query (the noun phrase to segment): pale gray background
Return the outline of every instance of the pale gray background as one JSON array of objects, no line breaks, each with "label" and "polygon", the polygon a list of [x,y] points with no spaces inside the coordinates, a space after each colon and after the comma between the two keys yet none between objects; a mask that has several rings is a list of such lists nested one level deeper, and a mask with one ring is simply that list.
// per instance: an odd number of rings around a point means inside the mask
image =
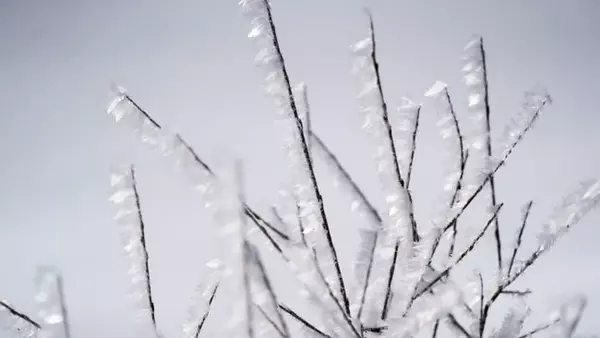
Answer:
[{"label": "pale gray background", "polygon": [[[111,80],[122,85],[161,122],[179,131],[205,156],[224,148],[245,161],[250,199],[263,211],[275,198],[284,176],[277,130],[273,127],[273,107],[262,92],[262,74],[253,66],[254,48],[246,38],[249,25],[234,1],[64,1],[0,1],[0,76],[1,130],[0,221],[0,297],[33,314],[33,279],[37,265],[56,264],[64,273],[74,337],[132,337],[131,306],[127,299],[126,265],[108,201],[110,163],[136,162],[147,219],[159,324],[168,337],[176,337],[201,267],[214,248],[213,230],[199,200],[167,162],[141,146],[126,127],[115,125],[104,112]],[[449,83],[460,107],[464,107],[465,93],[460,80],[460,53],[472,34],[484,35],[488,52],[492,103],[498,128],[517,110],[524,90],[539,84],[546,86],[556,101],[498,179],[510,184],[500,189],[500,199],[507,203],[503,220],[516,220],[520,206],[532,197],[538,202],[531,233],[559,199],[582,179],[600,176],[598,114],[600,3],[593,1],[542,1],[423,3],[306,0],[274,3],[274,13],[293,80],[308,82],[316,128],[372,196],[378,196],[366,139],[361,132],[349,46],[365,34],[364,4],[374,11],[386,92],[391,107],[398,105],[403,94],[421,101],[423,92],[438,78]],[[570,294],[583,292],[591,298],[588,315],[582,324],[583,332],[599,332],[600,294],[598,290],[599,214],[594,214],[585,220],[527,275],[527,283],[538,292],[531,297],[538,309],[550,309]],[[426,106],[415,185],[418,217],[426,218],[438,190],[440,145],[431,111]],[[356,226],[338,220],[351,219],[337,202],[338,218],[334,230],[339,239]],[[353,245],[340,243],[345,269],[349,266]],[[324,183],[326,198],[334,192]]]}]

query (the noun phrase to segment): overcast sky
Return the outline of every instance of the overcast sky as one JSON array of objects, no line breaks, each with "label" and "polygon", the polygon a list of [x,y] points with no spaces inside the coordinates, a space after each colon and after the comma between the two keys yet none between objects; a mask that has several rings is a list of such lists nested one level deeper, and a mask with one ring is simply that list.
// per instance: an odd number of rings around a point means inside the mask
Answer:
[{"label": "overcast sky", "polygon": [[[126,298],[128,281],[112,207],[108,202],[110,164],[135,162],[148,226],[148,241],[154,278],[159,326],[167,337],[176,337],[201,267],[215,248],[210,221],[199,199],[169,163],[141,145],[126,126],[116,125],[105,113],[111,80],[121,85],[162,124],[181,132],[207,159],[223,150],[245,161],[249,199],[263,211],[275,201],[284,177],[278,130],[273,126],[274,108],[263,93],[263,74],[253,66],[254,49],[247,37],[249,23],[233,0],[58,1],[4,0],[0,2],[0,108],[2,114],[0,152],[2,159],[0,182],[0,297],[29,312],[35,313],[33,278],[38,265],[53,264],[63,271],[74,337],[133,337],[131,304]],[[357,84],[351,73],[350,45],[366,35],[365,4],[374,12],[385,92],[392,108],[400,104],[401,95],[423,102],[423,93],[436,79],[448,83],[459,107],[464,107],[467,95],[461,82],[460,59],[463,47],[475,33],[484,36],[487,51],[492,108],[497,129],[518,110],[524,90],[541,85],[547,87],[555,101],[499,176],[500,200],[506,203],[506,222],[517,220],[519,207],[531,198],[537,201],[533,229],[580,180],[600,176],[598,85],[600,74],[600,3],[595,1],[461,2],[413,3],[394,1],[305,0],[292,2],[273,1],[275,19],[293,81],[308,83],[315,129],[336,152],[370,196],[379,196],[367,139],[363,134],[356,100]],[[598,263],[599,213],[586,218],[527,276],[525,285],[535,290],[531,300],[537,309],[550,309],[571,294],[584,293],[590,297],[589,311],[581,327],[584,333],[600,332],[600,300]],[[441,184],[438,167],[441,150],[432,107],[426,105],[421,147],[416,159],[415,194],[417,215],[426,220]],[[343,240],[349,218],[338,201],[330,208],[339,214],[333,231]],[[345,267],[351,265],[352,244],[339,244]],[[324,188],[326,196],[336,197],[333,189]],[[507,225],[506,236],[511,239],[513,226]]]}]

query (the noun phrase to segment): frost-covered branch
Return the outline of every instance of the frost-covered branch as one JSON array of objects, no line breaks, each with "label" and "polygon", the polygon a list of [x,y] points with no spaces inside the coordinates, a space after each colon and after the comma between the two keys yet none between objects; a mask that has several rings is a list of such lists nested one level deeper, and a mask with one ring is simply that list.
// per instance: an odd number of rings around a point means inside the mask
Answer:
[{"label": "frost-covered branch", "polygon": [[[454,138],[448,144],[450,156],[452,157],[451,162],[450,172],[447,176],[444,190],[451,191],[451,196],[449,202],[449,208],[453,208],[458,201],[459,195],[461,192],[466,171],[466,166],[468,158],[468,152],[465,148],[464,136],[459,123],[459,119],[446,84],[440,81],[437,81],[425,94],[426,97],[432,97],[437,98],[442,97],[445,105],[440,111],[440,116],[437,125],[440,129],[440,133],[443,139],[447,139]],[[451,226],[452,232],[452,237],[448,254],[451,258],[454,252],[457,235],[457,223],[455,220]],[[436,251],[443,233],[441,233],[432,252],[432,258]]]},{"label": "frost-covered branch", "polygon": [[[405,266],[405,260],[413,259],[413,245],[420,240],[413,212],[412,197],[401,174],[386,102],[384,98],[376,50],[376,45],[374,27],[370,13],[367,13],[369,20],[369,36],[354,46],[355,60],[354,70],[360,77],[362,81],[362,90],[359,96],[361,112],[365,114],[365,123],[363,127],[370,133],[376,148],[375,157],[380,185],[383,191],[387,209],[386,215],[374,254],[375,258],[373,264],[376,278],[371,282],[367,291],[369,307],[380,306],[380,319],[386,319],[397,265]],[[400,256],[402,263],[396,264]]]},{"label": "frost-covered branch", "polygon": [[508,288],[534,264],[541,255],[545,253],[552,247],[556,240],[561,237],[586,214],[598,206],[600,202],[600,180],[591,180],[584,183],[576,190],[564,199],[563,203],[556,210],[550,221],[545,224],[539,237],[539,241],[538,248],[524,261],[517,267],[515,273],[503,279],[484,306],[483,314],[480,319],[480,333],[482,336],[489,313],[491,307],[504,290]]},{"label": "frost-covered branch", "polygon": [[22,337],[30,338],[36,335],[36,334],[41,328],[40,324],[25,313],[19,311],[14,307],[10,305],[5,301],[0,300],[0,328],[7,330],[14,333],[18,333]]},{"label": "frost-covered branch", "polygon": [[282,310],[293,318],[300,323],[306,328],[308,329],[310,333],[315,334],[319,337],[326,338],[332,338],[331,336],[325,333],[309,322],[290,308],[283,304],[279,304],[280,309]]},{"label": "frost-covered branch", "polygon": [[140,313],[139,317],[150,320],[151,332],[158,336],[155,313],[155,305],[153,299],[151,277],[149,265],[149,257],[146,240],[146,232],[144,220],[142,214],[140,198],[137,185],[134,167],[130,165],[128,168],[116,170],[111,174],[111,185],[114,191],[109,200],[119,208],[114,218],[120,224],[124,245],[124,249],[130,264],[128,271],[131,279],[132,297]]},{"label": "frost-covered branch", "polygon": [[465,258],[468,254],[472,252],[481,239],[488,229],[498,215],[504,204],[500,204],[493,213],[486,224],[481,230],[477,236],[473,239],[468,247],[464,249],[462,253],[448,265],[448,267],[441,272],[420,291],[414,298],[418,298],[427,291],[444,277]]},{"label": "frost-covered branch", "polygon": [[199,338],[210,312],[219,287],[220,277],[220,273],[208,274],[207,279],[199,289],[198,295],[193,300],[193,307],[189,310],[188,319],[183,326],[183,330],[184,338]]},{"label": "frost-covered branch", "polygon": [[[334,274],[337,281],[336,289],[343,304],[346,314],[350,314],[349,302],[345,285],[325,210],[323,200],[316,178],[305,131],[294,96],[290,78],[279,42],[270,5],[268,0],[245,0],[240,2],[243,9],[252,18],[252,29],[249,35],[261,49],[256,58],[257,63],[267,71],[267,91],[271,96],[277,108],[277,115],[284,129],[284,143],[287,149],[288,160],[292,168],[295,192],[300,201],[305,225],[310,232],[311,240],[320,255],[329,258],[321,267],[327,275]],[[321,245],[322,239],[314,236],[318,234],[325,236],[326,245]],[[334,271],[329,273],[329,267],[330,261],[333,265]]]},{"label": "frost-covered branch", "polygon": [[38,315],[41,319],[41,333],[44,338],[70,338],[71,334],[66,303],[64,294],[62,277],[58,271],[51,267],[44,266],[39,268],[36,275],[37,293],[35,299],[38,305],[39,310]]},{"label": "frost-covered branch", "polygon": [[529,201],[525,206],[523,212],[522,220],[521,225],[518,231],[517,236],[516,242],[510,260],[509,265],[506,276],[510,277],[517,253],[520,247],[522,242],[522,238],[529,216],[533,203],[533,201]]},{"label": "frost-covered branch", "polygon": [[[469,108],[474,110],[474,119],[479,125],[484,124],[482,132],[479,139],[476,139],[472,145],[474,149],[481,149],[486,152],[483,155],[490,159],[492,158],[491,127],[491,110],[489,98],[489,86],[486,59],[486,54],[483,42],[483,38],[480,37],[467,45],[467,63],[463,69],[465,73],[464,79],[466,84],[470,89],[469,98]],[[502,247],[499,223],[499,218],[494,219],[494,237],[496,245],[496,249],[498,269],[498,275],[502,276]],[[496,207],[497,199],[494,174],[489,175],[490,197],[490,207]],[[469,56],[469,49],[472,54]],[[483,114],[484,119],[481,118]]]}]

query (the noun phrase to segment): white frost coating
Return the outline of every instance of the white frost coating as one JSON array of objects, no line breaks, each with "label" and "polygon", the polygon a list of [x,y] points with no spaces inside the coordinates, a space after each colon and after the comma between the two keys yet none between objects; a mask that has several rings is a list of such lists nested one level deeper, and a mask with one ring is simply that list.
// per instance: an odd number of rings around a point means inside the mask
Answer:
[{"label": "white frost coating", "polygon": [[223,172],[222,179],[215,183],[214,192],[211,196],[210,203],[214,208],[213,216],[218,229],[218,234],[220,242],[220,256],[223,260],[223,277],[220,283],[219,290],[233,299],[230,315],[226,322],[225,327],[226,336],[234,338],[248,337],[248,328],[251,327],[253,313],[246,283],[245,258],[246,252],[244,248],[248,230],[247,219],[244,214],[243,188],[239,168],[235,166],[223,163],[220,172]]},{"label": "white frost coating", "polygon": [[396,317],[391,317],[388,322],[390,326],[384,338],[406,338],[413,337],[425,327],[432,324],[446,314],[456,307],[461,298],[461,291],[455,287],[444,285],[439,287],[434,295],[426,294],[418,298],[414,303],[411,309],[405,317],[402,316],[402,313]]},{"label": "white frost coating", "polygon": [[9,332],[16,337],[23,338],[30,338],[35,337],[38,332],[38,328],[26,320],[19,317],[11,313],[8,307],[13,307],[5,301],[0,301],[0,332]]},{"label": "white frost coating", "polygon": [[41,319],[41,324],[42,328],[37,336],[39,338],[70,338],[65,300],[63,294],[63,290],[62,279],[59,273],[53,267],[39,267],[36,277],[37,293],[35,299],[38,305],[39,312],[37,317]]},{"label": "white frost coating", "polygon": [[593,209],[597,207],[600,201],[600,196],[598,193],[598,188],[600,180],[589,180],[582,183],[579,188],[565,198],[561,204],[555,210],[549,221],[544,225],[542,230],[538,237],[538,251],[545,251],[551,247],[557,239],[563,235],[584,216]]},{"label": "white frost coating", "polygon": [[353,71],[357,74],[362,86],[359,96],[360,111],[364,114],[365,120],[363,127],[372,137],[373,143],[376,147],[374,152],[378,179],[383,192],[387,208],[385,215],[382,215],[383,223],[382,236],[379,236],[374,258],[373,275],[367,294],[367,309],[366,313],[369,318],[365,318],[365,325],[375,326],[378,319],[373,316],[378,312],[370,309],[374,307],[380,310],[385,298],[389,268],[393,260],[396,243],[400,244],[398,248],[398,262],[401,267],[404,261],[412,257],[412,241],[413,237],[411,220],[412,208],[408,193],[400,181],[398,170],[394,155],[395,149],[393,142],[388,135],[390,126],[386,122],[387,118],[383,98],[379,92],[374,62],[371,56],[373,51],[373,40],[369,37],[356,44],[353,49],[355,55]]},{"label": "white frost coating", "polygon": [[516,304],[511,307],[505,315],[501,325],[491,336],[491,338],[511,338],[518,337],[523,327],[525,321],[530,314],[531,313],[530,309],[524,301],[520,300]]},{"label": "white frost coating", "polygon": [[551,99],[548,93],[542,89],[532,90],[526,93],[520,110],[515,116],[511,118],[506,126],[498,143],[502,145],[502,155],[506,154],[512,147],[512,145],[519,141],[523,134],[533,126],[539,117],[544,107],[552,103]]},{"label": "white frost coating", "polygon": [[551,337],[554,338],[572,338],[575,330],[587,305],[587,298],[584,296],[578,296],[562,305],[559,311],[555,316],[559,321],[554,333]]},{"label": "white frost coating", "polygon": [[464,81],[467,86],[468,115],[471,123],[465,126],[461,126],[461,133],[464,138],[465,149],[469,151],[470,164],[473,167],[474,177],[466,177],[467,183],[474,186],[478,186],[489,172],[486,167],[488,155],[488,148],[490,144],[489,134],[487,129],[486,103],[488,96],[486,85],[486,73],[484,59],[483,41],[481,37],[477,37],[467,44],[463,58],[464,64],[463,71]]},{"label": "white frost coating", "polygon": [[418,121],[421,105],[417,104],[406,98],[402,98],[402,105],[397,109],[397,113],[391,117],[391,122],[396,151],[396,155],[398,160],[402,175],[408,179],[408,174],[411,158],[415,145],[413,141],[418,125]]},{"label": "white frost coating", "polygon": [[437,81],[425,95],[434,98],[437,106],[438,121],[435,125],[439,128],[440,134],[445,141],[445,159],[444,163],[450,164],[446,169],[444,189],[441,198],[441,214],[445,213],[456,204],[459,198],[459,186],[461,179],[461,168],[465,152],[462,136],[461,126],[458,122],[459,119],[448,91],[446,84]]},{"label": "white frost coating", "polygon": [[203,328],[206,319],[208,315],[219,285],[222,265],[220,260],[217,259],[209,261],[206,265],[207,273],[202,274],[205,279],[197,288],[194,297],[192,297],[193,302],[192,305],[188,311],[187,319],[184,323],[182,329],[184,338],[196,338]]},{"label": "white frost coating", "polygon": [[209,169],[197,156],[189,145],[182,139],[180,135],[171,133],[164,129],[136,104],[128,95],[122,87],[115,91],[115,96],[108,105],[107,112],[110,115],[119,123],[129,124],[139,136],[141,141],[153,150],[158,152],[163,155],[173,159],[177,165],[186,175],[192,186],[202,193],[210,192],[212,184],[215,178]]},{"label": "white frost coating", "polygon": [[365,296],[365,286],[372,277],[370,274],[372,267],[373,255],[375,248],[379,231],[367,229],[359,229],[359,245],[358,252],[354,261],[353,267],[353,271],[355,279],[353,295],[353,301],[351,304],[351,313],[354,315],[358,314],[359,309],[363,301],[363,297]]},{"label": "white frost coating", "polygon": [[442,93],[442,92],[446,90],[447,86],[447,84],[443,82],[438,80],[430,88],[425,92],[424,96],[429,97],[435,97]]},{"label": "white frost coating", "polygon": [[355,213],[364,221],[364,225],[366,229],[377,231],[381,228],[381,218],[375,209],[358,186],[331,151],[315,133],[311,133],[312,147],[313,155],[315,159],[321,159],[325,164],[327,169],[334,178],[333,180],[334,184],[340,191],[349,205],[351,211]]},{"label": "white frost coating", "polygon": [[270,4],[265,0],[246,0],[240,2],[242,8],[251,21],[252,27],[249,36],[255,43],[259,51],[255,61],[266,74],[266,90],[276,107],[277,123],[282,132],[283,144],[291,173],[291,185],[300,209],[299,215],[305,230],[307,240],[320,258],[320,267],[337,298],[341,299],[341,286],[338,280],[334,262],[334,255],[326,240],[324,225],[326,221],[321,211],[323,207],[319,199],[315,179],[311,172],[310,155],[306,148],[306,140],[303,133],[300,113],[293,95],[293,90],[285,68],[284,62],[276,47],[275,38],[276,32],[272,31],[269,19]]},{"label": "white frost coating", "polygon": [[124,252],[129,265],[128,272],[131,284],[129,296],[133,301],[136,312],[136,322],[139,332],[150,337],[157,337],[152,311],[151,292],[146,271],[147,257],[142,239],[144,235],[143,222],[135,190],[135,179],[132,166],[123,168],[114,168],[110,179],[113,192],[109,200],[116,206],[117,210],[114,218],[120,228]]},{"label": "white frost coating", "polygon": [[[246,268],[250,277],[251,292],[255,305],[265,314],[256,316],[261,319],[254,322],[256,322],[264,324],[262,329],[257,333],[257,337],[289,337],[289,330],[281,312],[278,306],[279,302],[274,292],[272,283],[267,275],[265,267],[259,255],[258,249],[252,244],[248,243],[248,253],[245,262]],[[271,326],[263,315],[267,315],[270,320],[275,321]],[[274,329],[273,325],[277,326]]]}]

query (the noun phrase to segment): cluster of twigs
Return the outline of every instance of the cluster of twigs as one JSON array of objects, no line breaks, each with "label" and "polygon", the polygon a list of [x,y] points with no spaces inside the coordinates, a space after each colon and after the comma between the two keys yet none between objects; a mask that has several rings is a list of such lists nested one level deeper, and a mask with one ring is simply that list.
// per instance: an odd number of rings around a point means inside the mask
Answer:
[{"label": "cluster of twigs", "polygon": [[[447,203],[442,214],[430,224],[418,224],[414,216],[411,180],[417,144],[421,106],[404,98],[402,109],[402,133],[398,134],[386,100],[380,74],[373,22],[369,14],[369,35],[354,46],[356,73],[363,87],[359,96],[360,110],[365,116],[364,128],[373,139],[377,173],[385,203],[384,211],[375,207],[324,141],[312,130],[306,86],[294,87],[290,78],[276,32],[271,6],[267,0],[244,0],[240,5],[253,22],[250,36],[260,49],[256,61],[266,72],[267,90],[275,104],[291,171],[291,201],[294,211],[290,218],[274,207],[271,217],[266,217],[249,205],[245,198],[239,165],[232,170],[216,170],[203,160],[180,135],[169,133],[122,88],[115,88],[116,95],[107,111],[117,120],[135,121],[142,141],[165,156],[173,158],[183,168],[192,184],[211,207],[223,249],[206,264],[206,273],[183,329],[184,337],[209,336],[205,329],[211,309],[221,293],[232,295],[232,317],[221,337],[411,337],[424,334],[433,337],[452,334],[464,337],[528,337],[553,330],[563,337],[572,337],[585,306],[583,297],[565,306],[562,313],[528,332],[522,328],[530,312],[525,299],[531,290],[513,290],[513,285],[559,237],[600,201],[600,181],[588,181],[566,199],[542,230],[537,248],[523,259],[520,250],[533,202],[526,203],[509,257],[502,257],[506,246],[499,216],[504,208],[497,195],[495,176],[550,102],[550,97],[543,93],[529,94],[520,115],[507,127],[503,149],[492,151],[490,109],[485,51],[482,38],[474,40],[466,48],[464,79],[469,90],[467,119],[458,114],[446,84],[438,82],[425,94],[439,106],[440,118],[438,125],[452,156],[447,181]],[[158,337],[143,213],[133,166],[114,171],[110,181],[115,191],[110,200],[118,207],[116,219],[121,226],[132,285],[132,296],[139,311],[141,336]],[[323,161],[337,180],[344,196],[366,226],[360,230],[361,242],[354,264],[354,280],[343,275],[314,167],[315,161]],[[46,305],[40,323],[2,301],[0,307],[18,330],[28,337],[44,332],[53,337],[69,337],[69,332],[60,275],[45,271],[39,301]],[[280,301],[260,254],[259,245],[267,245],[290,269],[302,286],[302,296],[320,314],[321,322],[312,322],[296,310]],[[475,283],[457,283],[451,273],[475,250],[487,232],[492,232],[496,243],[497,277],[487,293],[481,273]],[[489,214],[483,227],[471,239],[465,235],[466,247],[459,251],[456,241],[459,233],[461,216],[484,191],[488,192]],[[506,295],[516,299],[498,327],[490,329],[490,313],[497,300]],[[448,245],[447,253],[439,249]]]}]

